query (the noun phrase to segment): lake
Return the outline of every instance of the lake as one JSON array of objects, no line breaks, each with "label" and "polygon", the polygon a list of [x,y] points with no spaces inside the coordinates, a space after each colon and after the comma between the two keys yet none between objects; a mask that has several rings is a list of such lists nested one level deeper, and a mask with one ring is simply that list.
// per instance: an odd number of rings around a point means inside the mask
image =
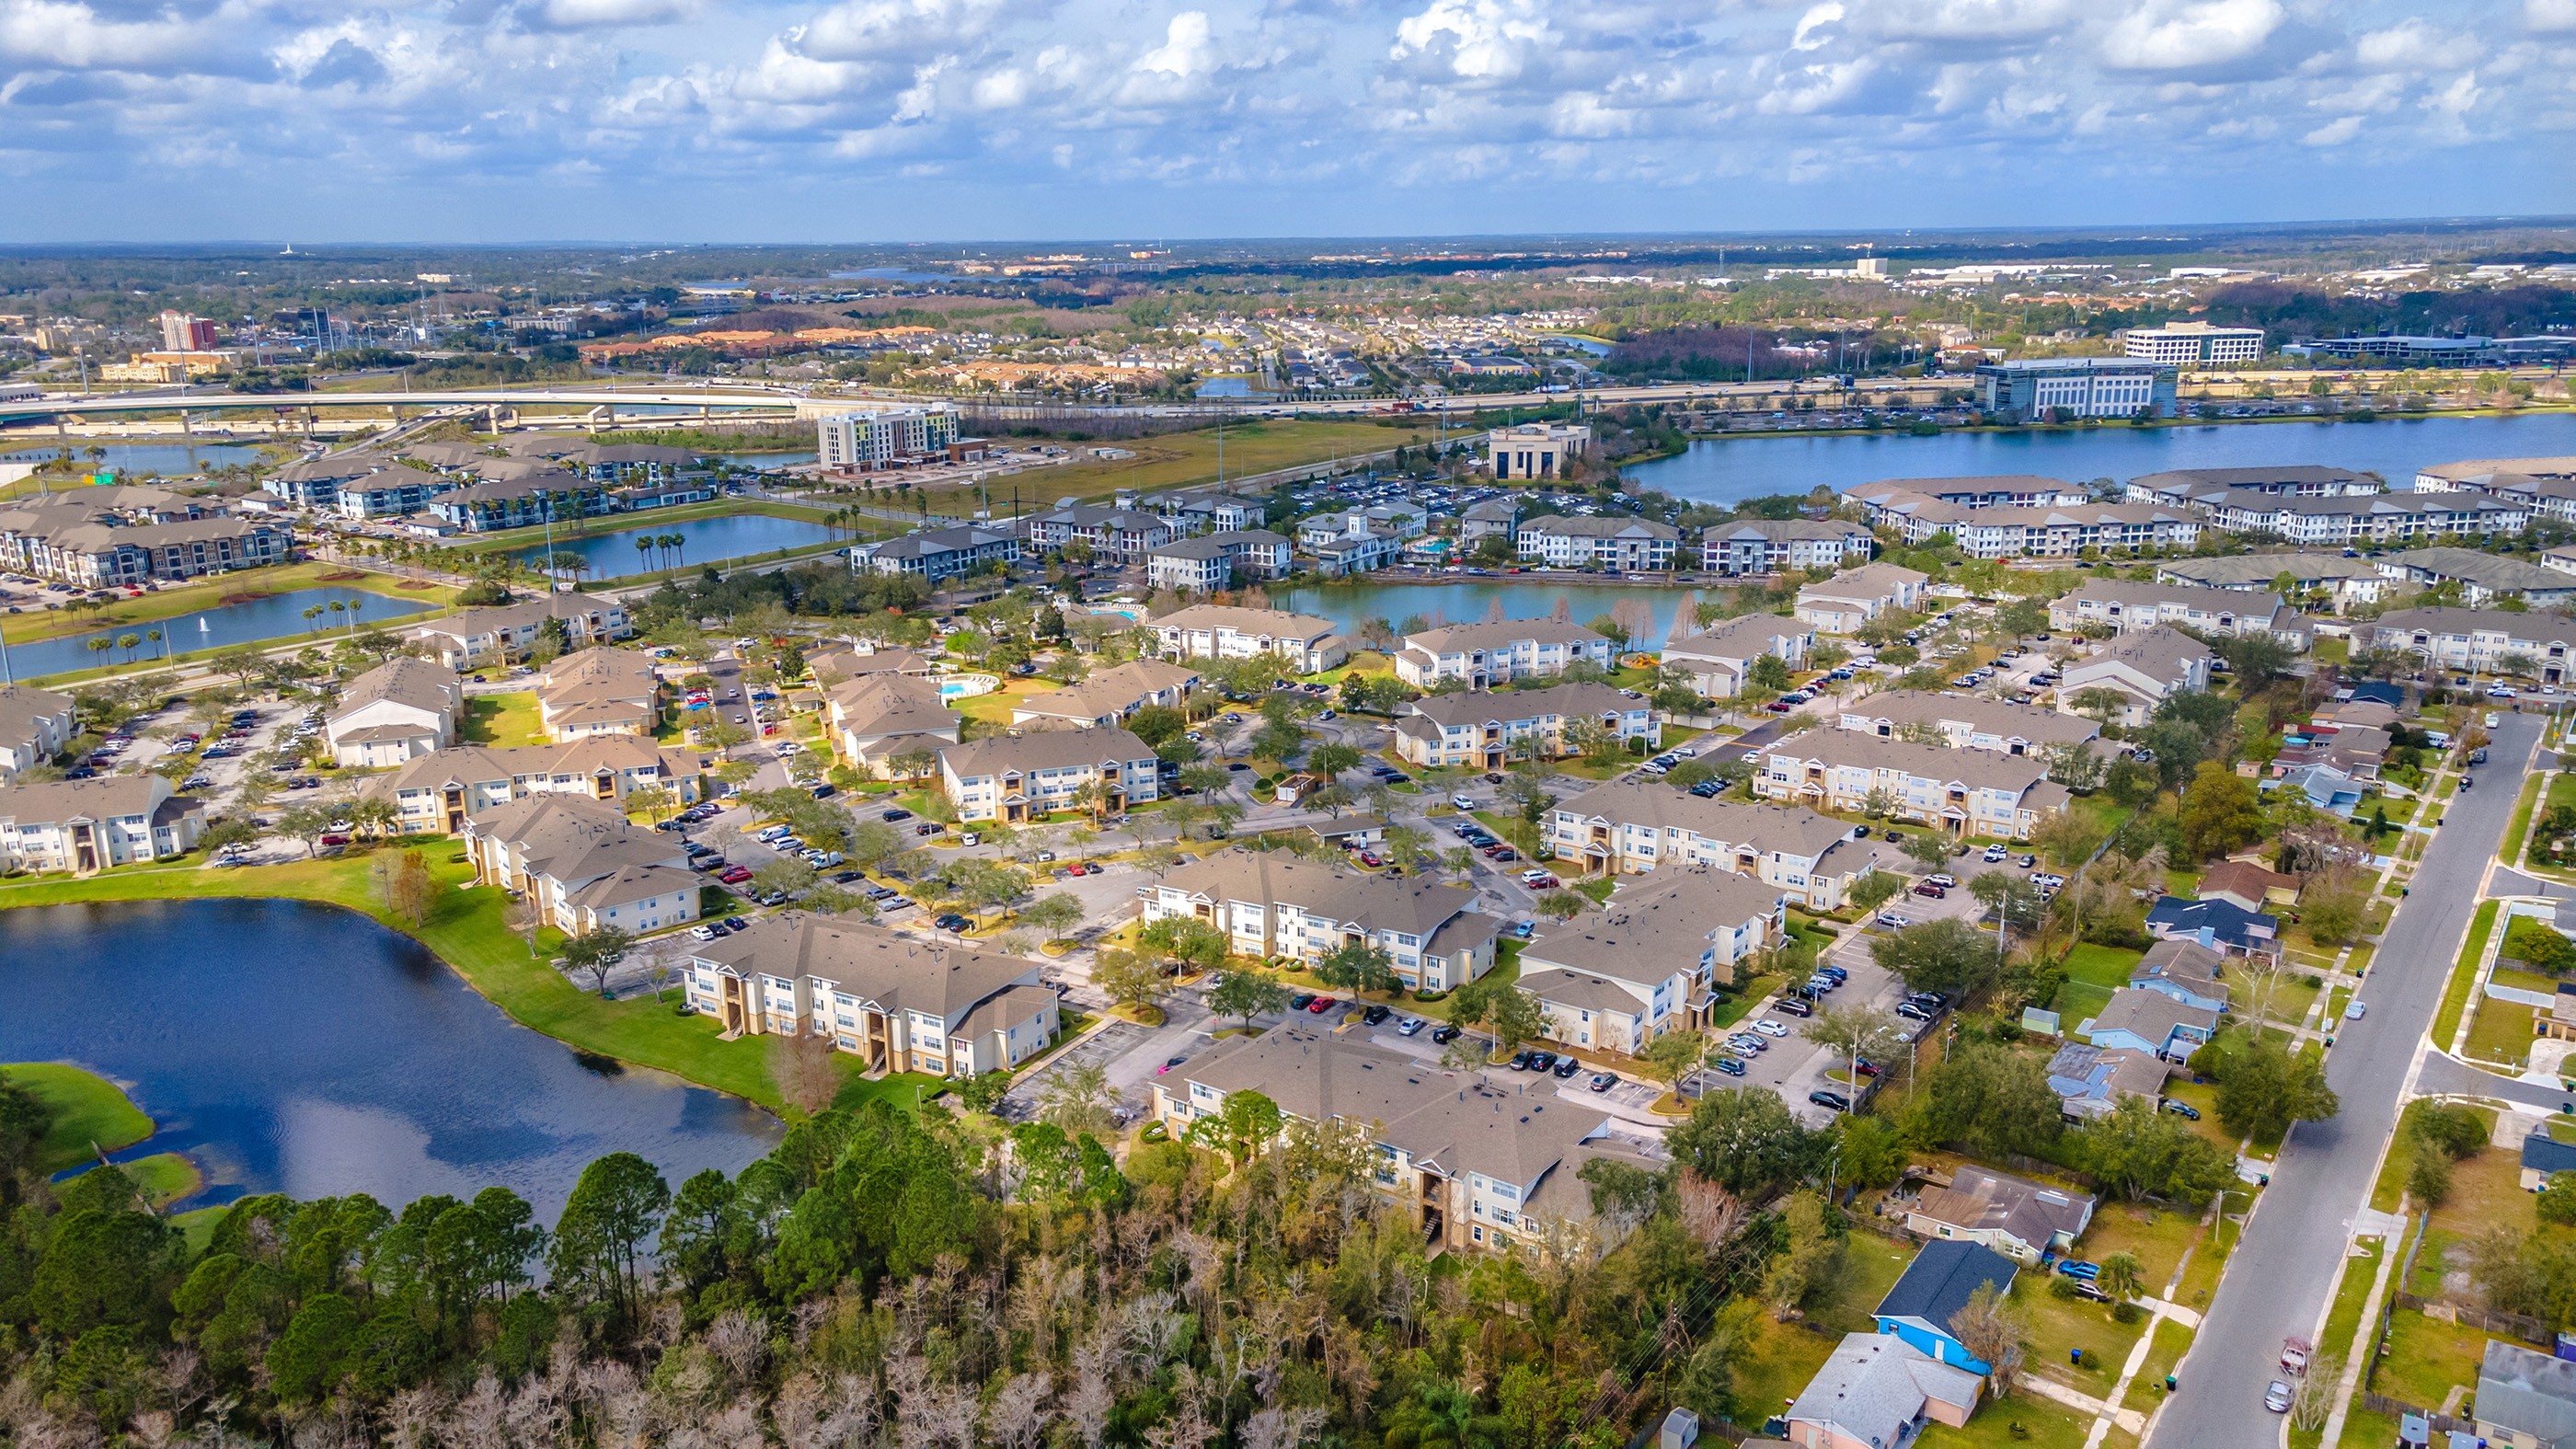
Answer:
[{"label": "lake", "polygon": [[1727,504],[1767,494],[1804,493],[1819,485],[1834,489],[1894,478],[2029,474],[2069,480],[2119,479],[2170,469],[2311,463],[2378,472],[2395,487],[2406,488],[2421,466],[2466,458],[2576,455],[2576,414],[2550,413],[2490,418],[2429,417],[2360,423],[2234,423],[2133,429],[2122,425],[2079,430],[1949,431],[1930,437],[1891,434],[1743,437],[1695,440],[1683,455],[1637,465],[1626,471],[1642,485],[1688,500]]},{"label": "lake", "polygon": [[[572,539],[557,538],[552,551],[578,553],[591,564],[591,578],[614,578],[658,572],[665,564],[659,551],[649,557],[639,553],[634,544],[638,537],[678,533],[686,539],[685,547],[669,558],[673,565],[687,568],[835,540],[842,536],[825,525],[802,520],[747,513],[630,529]],[[548,550],[541,545],[516,551],[516,558],[539,561]]]},{"label": "lake", "polygon": [[[265,455],[256,447],[234,444],[120,443],[96,443],[106,456],[94,461],[87,456],[88,443],[74,443],[69,450],[75,462],[87,469],[105,468],[120,474],[156,474],[174,476],[197,473],[205,468],[257,463]],[[58,444],[0,452],[0,462],[38,462],[61,455],[66,450]]]},{"label": "lake", "polygon": [[422,946],[355,913],[310,903],[244,900],[113,903],[0,910],[0,976],[11,1005],[0,1017],[0,1061],[66,1060],[119,1081],[161,1129],[130,1152],[188,1151],[211,1183],[196,1206],[274,1190],[304,1198],[365,1191],[394,1209],[429,1192],[465,1196],[494,1183],[521,1193],[551,1222],[590,1160],[629,1149],[656,1163],[672,1186],[707,1166],[733,1172],[771,1150],[781,1130],[767,1112],[669,1076],[588,1056],[509,1020]]},{"label": "lake", "polygon": [[1654,613],[1655,627],[1651,640],[1636,641],[1645,648],[1661,644],[1671,626],[1674,613],[1694,591],[1684,588],[1496,580],[1461,583],[1408,584],[1329,584],[1267,589],[1272,606],[1331,619],[1349,633],[1373,615],[1399,626],[1410,614],[1430,618],[1435,610],[1450,624],[1481,622],[1496,599],[1502,601],[1505,618],[1537,618],[1551,615],[1560,596],[1565,599],[1574,623],[1587,624],[1623,600],[1643,600]]},{"label": "lake", "polygon": [[[355,604],[360,628],[433,609],[426,601],[343,587],[313,587],[156,621],[117,626],[36,642],[8,645],[9,673],[18,680],[100,667],[104,663],[127,662],[123,650],[109,650],[103,657],[87,648],[87,640],[162,630],[168,653],[179,654],[249,642],[281,641],[302,634],[321,638],[349,633],[349,614],[331,613],[311,622],[302,617],[306,607],[336,603]],[[146,646],[134,652],[137,660],[160,654],[162,647]]]}]

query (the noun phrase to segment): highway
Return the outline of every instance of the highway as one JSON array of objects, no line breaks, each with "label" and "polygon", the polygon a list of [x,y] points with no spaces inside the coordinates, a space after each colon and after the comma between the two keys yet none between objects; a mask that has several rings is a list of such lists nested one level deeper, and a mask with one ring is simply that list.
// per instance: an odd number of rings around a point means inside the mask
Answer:
[{"label": "highway", "polygon": [[[2328,1060],[2328,1081],[2341,1099],[2337,1118],[2293,1127],[2191,1348],[2178,1370],[2179,1389],[2150,1427],[2149,1449],[2271,1443],[2286,1430],[2262,1404],[2284,1337],[2314,1333],[2344,1257],[2357,1213],[2365,1207],[2378,1165],[2474,908],[2543,731],[2544,717],[2508,713],[2495,730],[2486,787],[2455,797],[2374,956],[2374,965],[2358,996],[2369,1008],[2363,1021],[2343,1023]],[[2319,1345],[2319,1355],[2343,1355],[2349,1344]]]}]

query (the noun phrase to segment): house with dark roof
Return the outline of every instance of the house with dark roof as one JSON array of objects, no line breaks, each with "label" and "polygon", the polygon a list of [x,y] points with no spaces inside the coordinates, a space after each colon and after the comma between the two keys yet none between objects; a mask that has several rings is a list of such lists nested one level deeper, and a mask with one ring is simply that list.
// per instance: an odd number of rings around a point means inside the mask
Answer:
[{"label": "house with dark roof", "polygon": [[2194,899],[2168,895],[2160,898],[2146,917],[2145,928],[2152,937],[2195,939],[2199,944],[2235,956],[2277,956],[2280,950],[2277,919],[2271,915],[2249,910],[2225,899]]},{"label": "house with dark roof", "polygon": [[2068,1042],[2054,1054],[2046,1068],[2048,1082],[2061,1101],[2061,1115],[2071,1120],[2090,1120],[2110,1115],[2126,1097],[2143,1097],[2152,1102],[2160,1098],[2171,1069],[2166,1061],[2151,1053]]},{"label": "house with dark roof", "polygon": [[2545,1188],[2552,1177],[2563,1172],[2576,1172],[2576,1143],[2563,1142],[2544,1125],[2525,1135],[2519,1154],[2520,1183],[2525,1191],[2537,1192]]},{"label": "house with dark roof", "polygon": [[1994,1366],[1975,1356],[1954,1334],[1949,1324],[1981,1288],[1991,1288],[1998,1297],[2010,1291],[2018,1268],[2014,1261],[1976,1242],[1951,1240],[1927,1242],[1874,1311],[1879,1334],[1894,1336],[1941,1362],[1983,1376],[1991,1373]]},{"label": "house with dark roof", "polygon": [[1004,529],[972,523],[921,531],[880,543],[855,545],[848,553],[853,570],[889,575],[911,574],[932,582],[977,571],[997,561],[1006,565],[1020,560],[1022,549],[1020,537]]},{"label": "house with dark roof", "polygon": [[1946,1184],[1934,1180],[1920,1189],[1907,1211],[1906,1230],[1922,1238],[1979,1243],[2025,1263],[2036,1262],[2043,1251],[2068,1249],[2089,1225],[2097,1200],[2088,1193],[2046,1185],[1974,1165],[1958,1167]]}]

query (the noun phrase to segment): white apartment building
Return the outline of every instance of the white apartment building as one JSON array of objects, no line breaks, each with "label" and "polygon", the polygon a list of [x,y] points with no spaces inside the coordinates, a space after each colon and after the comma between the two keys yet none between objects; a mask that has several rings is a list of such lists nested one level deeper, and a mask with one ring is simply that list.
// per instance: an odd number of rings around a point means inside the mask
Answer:
[{"label": "white apartment building", "polygon": [[535,905],[541,923],[575,936],[613,927],[637,935],[686,924],[699,918],[700,884],[675,836],[633,826],[617,802],[575,795],[539,795],[512,802],[468,819],[461,833],[478,884],[502,886]]},{"label": "white apartment building", "polygon": [[603,734],[569,743],[506,748],[459,746],[416,757],[387,774],[368,777],[359,787],[362,793],[390,797],[399,809],[401,833],[460,834],[469,819],[535,795],[573,796],[620,802],[637,789],[662,788],[682,804],[694,802],[700,789],[701,761],[693,752],[663,749],[646,737]]},{"label": "white apartment building", "polygon": [[1198,604],[1152,620],[1149,626],[1157,633],[1161,652],[1168,658],[1246,659],[1267,656],[1280,658],[1292,673],[1310,674],[1337,667],[1347,659],[1348,643],[1332,620],[1284,611]]},{"label": "white apartment building", "polygon": [[1847,812],[1865,812],[1882,807],[1888,815],[1939,827],[1955,835],[2027,838],[2040,821],[2066,806],[2070,793],[2047,779],[2044,766],[2027,758],[1917,744],[1835,729],[1811,729],[1764,747],[1751,787],[1760,797]]},{"label": "white apartment building", "polygon": [[1799,589],[1793,613],[1799,621],[1827,633],[1852,634],[1885,614],[1920,612],[1929,575],[1894,564],[1875,561]]},{"label": "white apartment building", "polygon": [[2009,755],[2033,755],[2050,746],[2091,742],[2099,737],[2100,728],[2088,719],[1974,695],[1945,691],[1882,690],[1842,706],[1836,723],[1842,729],[1883,738],[1911,738],[1920,743],[1939,743],[1955,749],[1974,749]]},{"label": "white apartment building", "polygon": [[1658,782],[1636,780],[1604,785],[1554,805],[1548,825],[1547,848],[1556,860],[1591,875],[1635,874],[1676,867],[1706,867],[1752,877],[1790,900],[1819,911],[1839,909],[1851,887],[1885,862],[1901,870],[1905,858],[1893,848],[1854,834],[1852,827],[1809,810],[1693,796]]},{"label": "white apartment building", "polygon": [[1669,638],[1660,653],[1660,663],[1689,670],[1693,689],[1711,699],[1729,699],[1741,692],[1753,661],[1766,654],[1777,656],[1793,670],[1802,669],[1815,645],[1815,628],[1806,622],[1769,614],[1753,614],[1722,621],[1701,632]]},{"label": "white apartment building", "polygon": [[1265,580],[1283,577],[1292,570],[1290,539],[1265,529],[1223,531],[1180,539],[1152,550],[1147,557],[1147,575],[1150,586],[1206,594],[1233,587],[1240,579]]},{"label": "white apartment building", "polygon": [[2157,328],[2131,328],[2124,335],[2124,352],[2127,357],[2177,365],[2201,365],[2248,362],[2261,358],[2265,333],[2259,328],[2223,327],[2201,321],[2179,321]]},{"label": "white apartment building", "polygon": [[2385,614],[2365,630],[2356,628],[2356,642],[2366,641],[2369,647],[2406,651],[2444,669],[2500,673],[2506,661],[2527,662],[2542,682],[2563,686],[2571,681],[2566,669],[2569,651],[2576,643],[2576,626],[2562,616],[2438,607],[2401,610]]},{"label": "white apartment building", "polygon": [[1868,528],[1844,520],[1756,520],[1717,525],[1704,531],[1701,547],[1701,566],[1708,571],[1732,576],[1798,570],[1831,570],[1869,561],[1875,539]]},{"label": "white apartment building", "polygon": [[1502,921],[1475,911],[1476,890],[1423,876],[1399,877],[1357,873],[1298,859],[1283,852],[1229,849],[1170,870],[1144,895],[1143,918],[1148,922],[1177,917],[1201,921],[1224,929],[1238,954],[1259,958],[1287,956],[1310,965],[1353,943],[1374,946],[1385,952],[1408,989],[1448,990],[1478,978],[1491,968]]},{"label": "white apartment building", "polygon": [[1708,1025],[1714,1001],[1711,989],[1740,962],[1784,939],[1786,897],[1755,877],[1703,866],[1670,866],[1623,890],[1603,911],[1546,928],[1521,950],[1518,987],[1537,999],[1544,1013],[1543,1037],[1569,1047],[1638,1055],[1657,1037],[1674,1030],[1697,1031]]},{"label": "white apartment building", "polygon": [[0,781],[55,758],[68,749],[77,732],[73,698],[69,695],[24,685],[0,685]]},{"label": "white apartment building", "polygon": [[456,728],[466,709],[462,684],[455,671],[435,662],[397,656],[349,681],[324,721],[324,734],[337,764],[344,768],[382,768],[397,765],[455,744]]},{"label": "white apartment building", "polygon": [[2310,631],[2300,616],[2274,593],[2169,583],[2097,579],[2049,604],[2050,627],[2063,631],[2098,625],[2118,633],[2136,632],[2169,624],[2226,636],[2266,635],[2300,651],[2306,648]]},{"label": "white apartment building", "polygon": [[[1013,825],[1034,821],[1056,811],[1079,809],[1102,815],[1121,814],[1129,805],[1159,799],[1159,761],[1152,749],[1123,727],[1056,729],[1000,736],[944,747],[940,752],[941,785],[962,821],[998,820]],[[1084,804],[1086,789],[1094,798]]]},{"label": "white apartment building", "polygon": [[1418,688],[1430,688],[1443,679],[1463,680],[1470,689],[1488,689],[1515,679],[1558,674],[1575,660],[1586,660],[1608,669],[1613,662],[1609,641],[1589,629],[1568,623],[1531,619],[1445,626],[1406,636],[1394,662],[1399,677]]},{"label": "white apartment building", "polygon": [[2126,701],[2110,718],[2125,725],[2141,725],[2159,704],[2172,694],[2207,690],[2215,655],[2208,647],[2170,627],[2159,626],[2120,635],[2096,653],[2065,665],[2057,691],[2057,707],[2062,713],[2077,714],[2077,701],[2089,691],[2108,688]]},{"label": "white apartment building", "polygon": [[515,661],[533,647],[547,619],[562,620],[570,649],[631,637],[634,631],[623,603],[573,592],[553,592],[541,598],[490,608],[475,609],[441,619],[405,627],[404,636],[425,643],[442,663],[453,669],[465,670]]},{"label": "white apartment building", "polygon": [[203,802],[174,794],[170,782],[157,774],[140,774],[0,785],[0,870],[87,872],[177,856],[194,847],[204,831]]},{"label": "white apartment building", "polygon": [[1625,748],[1629,740],[1643,740],[1650,751],[1660,745],[1660,726],[1651,702],[1604,684],[1576,683],[1529,690],[1473,691],[1427,696],[1412,702],[1393,728],[1398,756],[1424,768],[1461,767],[1484,771],[1499,770],[1526,752],[1539,759],[1555,759],[1571,753],[1567,732],[1576,721],[1590,720],[1611,731]]},{"label": "white apartment building", "polygon": [[2445,534],[2513,536],[2524,532],[2533,511],[2532,505],[2489,494],[2461,491],[2430,493],[2386,493],[2324,497],[2286,496],[2231,490],[2208,505],[2209,524],[2226,533],[2275,536],[2299,546],[2343,546],[2363,542],[2429,541]]},{"label": "white apartment building", "polygon": [[1680,531],[1673,526],[1645,519],[1610,516],[1549,516],[1532,519],[1519,525],[1516,546],[1519,558],[1556,567],[1596,567],[1625,572],[1669,569],[1680,544]]}]

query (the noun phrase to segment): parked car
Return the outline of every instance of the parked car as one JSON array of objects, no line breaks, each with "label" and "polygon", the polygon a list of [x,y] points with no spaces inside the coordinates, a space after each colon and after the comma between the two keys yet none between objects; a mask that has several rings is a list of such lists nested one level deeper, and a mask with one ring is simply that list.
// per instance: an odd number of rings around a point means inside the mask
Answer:
[{"label": "parked car", "polygon": [[1416,1035],[1422,1031],[1426,1024],[1424,1019],[1412,1016],[1406,1016],[1397,1023],[1398,1035],[1409,1037]]},{"label": "parked car", "polygon": [[1775,1003],[1775,1008],[1785,1015],[1801,1018],[1813,1017],[1815,1009],[1811,1001],[1793,995],[1781,999]]},{"label": "parked car", "polygon": [[1840,1092],[1827,1089],[1818,1089],[1809,1093],[1808,1099],[1810,1103],[1826,1107],[1834,1112],[1848,1112],[1851,1108],[1850,1100]]},{"label": "parked car", "polygon": [[1462,1033],[1462,1029],[1453,1024],[1444,1024],[1432,1031],[1431,1038],[1435,1044],[1445,1044],[1458,1038]]},{"label": "parked car", "polygon": [[1718,1057],[1710,1063],[1715,1069],[1728,1076],[1741,1077],[1746,1075],[1746,1065],[1742,1060],[1732,1057]]},{"label": "parked car", "polygon": [[1337,998],[1327,995],[1315,997],[1304,1009],[1311,1014],[1321,1015],[1331,1010],[1339,1004]]},{"label": "parked car", "polygon": [[1367,1025],[1374,1026],[1382,1023],[1392,1016],[1392,1009],[1381,1004],[1372,1004],[1366,1008],[1362,1016]]},{"label": "parked car", "polygon": [[2281,1379],[2273,1379],[2268,1386],[2264,1400],[2265,1409],[2275,1413],[2287,1413],[2293,1401],[2294,1393],[2289,1383]]},{"label": "parked car", "polygon": [[1588,1082],[1589,1089],[1596,1093],[1606,1092],[1618,1083],[1618,1079],[1615,1075],[1607,1073],[1596,1073]]},{"label": "parked car", "polygon": [[1291,995],[1288,1005],[1290,1011],[1305,1011],[1316,998],[1314,993],[1299,992]]},{"label": "parked car", "polygon": [[1561,1079],[1572,1078],[1581,1068],[1581,1063],[1574,1057],[1568,1054],[1559,1060],[1553,1070],[1553,1075]]},{"label": "parked car", "polygon": [[2200,1120],[2202,1115],[2198,1108],[2186,1102],[2170,1099],[2161,1102],[2162,1109],[2167,1112],[2191,1120]]}]

